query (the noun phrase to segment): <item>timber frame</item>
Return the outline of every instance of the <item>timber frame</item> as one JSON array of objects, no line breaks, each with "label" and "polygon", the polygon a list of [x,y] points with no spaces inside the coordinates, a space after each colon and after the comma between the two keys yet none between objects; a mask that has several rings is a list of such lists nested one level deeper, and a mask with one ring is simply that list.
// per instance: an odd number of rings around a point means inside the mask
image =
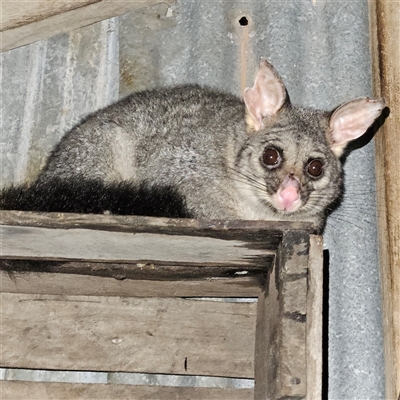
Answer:
[{"label": "timber frame", "polygon": [[375,95],[384,97],[390,111],[379,133],[375,136],[378,216],[381,283],[385,355],[386,398],[400,400],[400,204],[399,200],[400,192],[400,49],[400,5],[398,1],[375,0],[369,2],[370,16],[371,51],[373,66],[373,83]]},{"label": "timber frame", "polygon": [[[4,398],[22,399],[28,392],[31,399],[42,399],[60,396],[64,398],[85,398],[144,398],[151,394],[157,398],[274,399],[287,398],[321,399],[322,358],[322,238],[314,235],[312,224],[262,221],[211,221],[124,216],[90,215],[1,211],[1,294],[2,300],[1,367],[60,370],[134,372],[245,378],[255,378],[255,389],[175,388],[168,387],[1,381]],[[194,301],[190,298],[205,297],[256,297],[259,301],[251,303]]]}]

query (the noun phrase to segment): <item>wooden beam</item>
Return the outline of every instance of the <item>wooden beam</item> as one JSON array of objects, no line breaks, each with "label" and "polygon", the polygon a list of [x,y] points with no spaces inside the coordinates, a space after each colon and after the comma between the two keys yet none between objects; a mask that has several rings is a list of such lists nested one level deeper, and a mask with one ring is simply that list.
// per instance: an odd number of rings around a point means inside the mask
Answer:
[{"label": "wooden beam", "polygon": [[306,223],[293,223],[258,221],[216,221],[125,216],[87,215],[55,213],[39,213],[8,211],[0,211],[0,227],[2,234],[2,259],[24,259],[37,260],[101,262],[153,264],[166,266],[186,265],[208,267],[214,266],[255,269],[265,269],[272,260],[282,238],[283,233],[289,230],[309,233],[313,233],[313,225]]},{"label": "wooden beam", "polygon": [[[73,273],[65,273],[37,272],[33,270],[29,272],[13,271],[8,270],[0,272],[1,291],[5,293],[46,294],[101,296],[142,297],[243,297],[258,297],[263,285],[264,273],[257,276],[241,276],[239,270],[237,275],[230,277],[209,277],[205,279],[161,280],[126,279],[123,275],[116,275],[112,277],[85,275]],[[159,268],[154,268],[155,272]]]},{"label": "wooden beam", "polygon": [[133,10],[159,3],[171,4],[174,0],[127,0],[123,1],[113,0],[77,0],[73,1],[69,0],[59,0],[55,1],[41,0],[34,1],[2,1],[0,10],[2,18],[2,24],[1,29],[2,35],[1,44],[1,51],[5,51],[31,43],[49,38],[55,35],[83,27],[105,19],[121,15]]},{"label": "wooden beam", "polygon": [[[267,273],[265,288],[258,301],[255,356],[255,399],[300,399],[308,397],[308,389],[307,384],[312,381],[307,379],[307,347],[311,341],[307,338],[307,330],[311,325],[307,321],[310,312],[310,318],[315,317],[310,307],[312,298],[321,292],[312,287],[312,292],[307,291],[309,283],[314,283],[313,279],[308,282],[308,275],[310,247],[309,236],[296,232],[288,232],[283,236],[282,246],[276,263]],[[319,358],[322,354],[322,347],[317,345],[315,357],[312,361],[309,371],[318,373]],[[319,262],[321,257],[315,257],[322,247],[313,247],[312,263]],[[320,383],[320,378],[316,376],[313,385]],[[313,333],[318,333],[319,329],[311,329]],[[312,387],[312,394],[317,393],[316,389]],[[314,299],[319,304],[320,299]],[[320,338],[315,338],[319,344]],[[318,267],[314,265],[313,270]]]},{"label": "wooden beam", "polygon": [[310,242],[308,280],[307,307],[307,348],[306,352],[307,360],[307,400],[322,399],[322,344],[323,328],[322,330],[323,314],[323,241],[321,236],[310,235]]},{"label": "wooden beam", "polygon": [[1,367],[16,368],[119,372],[132,372],[248,378],[254,377],[254,356],[256,311],[257,303],[234,303],[172,298],[138,298],[17,294],[1,293],[2,323],[0,336],[1,350]]},{"label": "wooden beam", "polygon": [[0,381],[0,392],[4,399],[21,400],[48,400],[53,399],[74,400],[78,399],[83,400],[105,400],[128,399],[143,400],[147,399],[202,400],[206,399],[221,400],[249,400],[254,398],[253,389],[237,389],[178,387],[154,386],[140,386],[116,384],[81,384],[46,382]]},{"label": "wooden beam", "polygon": [[312,233],[316,228],[311,222],[296,222],[278,221],[216,220],[184,219],[149,217],[126,215],[81,214],[67,213],[35,212],[23,211],[10,211],[0,210],[0,221],[1,225],[72,229],[73,228],[89,229],[95,227],[99,227],[103,230],[119,232],[152,232],[173,235],[179,233],[222,238],[252,238],[263,244],[263,248],[270,249],[276,249],[281,240],[282,232],[290,230],[303,230]]},{"label": "wooden beam", "polygon": [[370,2],[371,37],[375,95],[384,97],[390,110],[390,114],[375,138],[376,156],[377,191],[381,275],[383,302],[383,319],[385,340],[386,388],[386,399],[400,399],[400,199],[400,69],[400,7],[398,1],[377,0]]},{"label": "wooden beam", "polygon": [[162,265],[237,266],[244,268],[249,268],[265,265],[274,256],[272,251],[251,248],[245,241],[237,240],[224,240],[215,238],[181,235],[169,235],[149,233],[111,232],[92,229],[55,229],[32,227],[2,226],[2,258],[26,259],[39,260],[83,260],[87,262],[123,262]]}]

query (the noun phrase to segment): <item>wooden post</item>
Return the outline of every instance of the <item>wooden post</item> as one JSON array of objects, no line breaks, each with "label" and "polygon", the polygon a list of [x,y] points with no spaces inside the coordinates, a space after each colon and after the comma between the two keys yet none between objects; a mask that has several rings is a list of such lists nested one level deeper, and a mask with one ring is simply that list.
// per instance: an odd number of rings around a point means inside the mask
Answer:
[{"label": "wooden post", "polygon": [[386,388],[386,399],[400,399],[400,43],[400,5],[398,1],[377,0],[370,3],[371,36],[375,94],[385,98],[390,111],[389,115],[380,131],[375,137],[376,151],[377,190],[379,229],[379,234],[382,290],[383,296],[383,319],[385,340]]},{"label": "wooden post", "polygon": [[322,399],[322,385],[323,363],[322,356],[323,316],[323,239],[319,236],[311,235],[310,239],[308,279],[307,298],[307,332],[306,347],[307,369],[307,396],[306,400],[311,400]]},{"label": "wooden post", "polygon": [[321,399],[322,358],[322,238],[296,231],[284,234],[278,258],[272,269],[268,270],[264,291],[259,295],[256,334],[255,361],[255,399],[259,400],[272,399]]}]

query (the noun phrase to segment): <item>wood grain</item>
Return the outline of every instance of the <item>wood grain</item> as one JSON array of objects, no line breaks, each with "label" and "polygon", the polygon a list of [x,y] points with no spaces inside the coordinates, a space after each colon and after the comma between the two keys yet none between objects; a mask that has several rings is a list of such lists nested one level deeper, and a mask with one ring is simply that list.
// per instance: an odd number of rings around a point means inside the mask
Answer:
[{"label": "wood grain", "polygon": [[[163,265],[151,263],[120,262],[113,260],[100,262],[84,261],[55,261],[43,259],[31,260],[33,259],[9,259],[4,256],[0,261],[0,270],[10,274],[14,278],[22,274],[26,277],[26,274],[30,272],[39,273],[53,273],[63,275],[71,274],[76,275],[78,280],[82,276],[113,278],[120,281],[127,280],[175,281],[194,280],[196,281],[218,279],[227,279],[232,281],[242,277],[253,278],[253,285],[262,285],[265,271],[275,259],[275,254],[271,254],[265,257],[265,263],[258,265],[251,265],[243,268],[239,265],[211,265],[206,264],[192,265],[183,264],[178,266],[176,261],[170,265]],[[172,254],[175,252],[170,250]]]},{"label": "wood grain", "polygon": [[[320,275],[316,271],[322,260],[321,238],[309,238],[314,226],[310,224],[256,221],[209,221],[87,215],[2,212],[3,252],[0,267],[3,271],[2,305],[3,309],[2,358],[5,367],[160,373],[255,378],[255,399],[310,398],[320,390],[321,351],[318,320],[320,313],[321,289],[315,281]],[[209,294],[234,297],[246,294],[259,297],[258,304],[200,302],[169,297],[205,295]],[[306,387],[314,384],[309,395]],[[307,377],[308,373],[318,375],[313,378]]]},{"label": "wood grain", "polygon": [[239,265],[244,267],[263,264],[267,256],[274,255],[271,252],[248,248],[245,242],[238,240],[224,240],[215,238],[149,233],[110,232],[92,229],[54,229],[31,227],[1,226],[2,242],[2,258],[61,260],[107,261],[167,265],[181,264],[194,265]]},{"label": "wood grain", "polygon": [[[273,268],[268,271],[265,288],[259,297],[257,315],[255,358],[255,399],[305,398],[308,393],[307,382],[307,326],[306,321],[310,312],[308,298],[308,283],[307,279],[309,263],[309,236],[298,232],[285,232],[277,260]],[[318,358],[321,354],[321,350],[314,356]]]},{"label": "wood grain", "polygon": [[306,353],[307,363],[307,400],[322,399],[322,343],[323,329],[322,324],[323,320],[322,316],[323,310],[323,242],[322,237],[313,235],[310,238],[309,269],[308,276],[307,311],[307,349]]},{"label": "wood grain", "polygon": [[379,240],[383,305],[383,319],[385,340],[386,388],[386,399],[400,399],[400,200],[400,105],[400,48],[399,44],[400,32],[400,7],[397,1],[376,0],[370,4],[371,38],[374,78],[374,85],[375,95],[384,97],[390,110],[389,116],[375,137],[378,211]]},{"label": "wood grain", "polygon": [[250,378],[254,376],[254,355],[256,303],[232,303],[164,298],[133,298],[12,294],[1,293],[2,321],[0,341],[2,345],[1,366],[15,368],[98,371],[133,372],[216,376]]},{"label": "wood grain", "polygon": [[98,2],[98,0],[59,0],[50,2],[48,1],[40,0],[25,2],[11,1],[2,1],[2,23],[1,30],[3,31],[43,20],[52,16],[60,14]]},{"label": "wood grain", "polygon": [[168,234],[172,235],[177,234],[200,236],[217,237],[226,239],[231,238],[238,238],[256,240],[269,248],[276,249],[282,236],[282,232],[292,230],[299,230],[311,233],[315,231],[314,224],[306,222],[269,221],[223,220],[178,219],[122,215],[82,214],[66,213],[56,213],[0,210],[0,225],[71,229],[75,228],[88,229],[94,228],[103,230],[119,232],[142,232]]},{"label": "wood grain", "polygon": [[158,386],[141,386],[127,385],[105,384],[77,384],[65,383],[0,381],[0,391],[3,400],[74,400],[78,399],[83,400],[108,400],[125,399],[146,400],[150,399],[155,400],[202,400],[206,399],[221,400],[248,400],[253,399],[253,389],[233,389],[211,388],[174,387]]},{"label": "wood grain", "polygon": [[31,43],[49,38],[55,35],[83,27],[105,19],[121,15],[130,11],[162,2],[170,4],[174,1],[170,0],[127,0],[123,1],[113,0],[61,1],[55,1],[38,0],[30,2],[18,1],[1,1],[2,25],[2,32],[1,51],[5,51]]},{"label": "wood grain", "polygon": [[1,291],[5,293],[46,294],[101,296],[142,297],[233,297],[257,297],[262,289],[264,275],[256,276],[211,277],[204,279],[188,280],[151,280],[118,278],[118,276],[113,277],[82,275],[71,273],[31,272],[19,273],[11,273],[4,271],[0,271]]}]

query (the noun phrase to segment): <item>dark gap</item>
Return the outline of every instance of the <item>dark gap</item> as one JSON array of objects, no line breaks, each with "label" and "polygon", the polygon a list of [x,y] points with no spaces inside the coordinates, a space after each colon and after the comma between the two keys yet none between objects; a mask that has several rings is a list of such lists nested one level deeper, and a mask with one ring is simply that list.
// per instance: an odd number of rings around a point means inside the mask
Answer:
[{"label": "dark gap", "polygon": [[247,26],[249,22],[247,18],[247,17],[244,16],[239,19],[239,24],[242,26]]},{"label": "dark gap", "polygon": [[329,366],[328,360],[329,354],[329,288],[329,267],[330,259],[329,250],[323,250],[323,296],[322,319],[322,399],[328,399],[329,371],[328,372]]}]

